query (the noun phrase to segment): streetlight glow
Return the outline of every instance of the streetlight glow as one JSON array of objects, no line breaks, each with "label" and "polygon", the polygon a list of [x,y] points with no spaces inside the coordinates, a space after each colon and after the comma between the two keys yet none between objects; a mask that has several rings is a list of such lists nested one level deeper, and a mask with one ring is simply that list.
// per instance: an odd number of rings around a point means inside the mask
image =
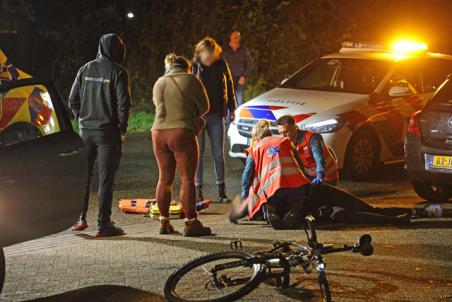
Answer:
[{"label": "streetlight glow", "polygon": [[133,19],[135,16],[133,12],[129,12],[128,11],[127,16],[129,19]]}]

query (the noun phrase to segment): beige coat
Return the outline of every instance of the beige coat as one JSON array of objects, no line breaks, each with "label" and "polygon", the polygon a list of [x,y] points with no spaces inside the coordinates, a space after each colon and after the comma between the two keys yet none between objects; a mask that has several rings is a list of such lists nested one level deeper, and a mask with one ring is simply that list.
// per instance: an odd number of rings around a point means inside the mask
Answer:
[{"label": "beige coat", "polygon": [[[175,69],[166,75],[159,78],[156,82],[153,88],[153,101],[156,107],[156,114],[152,130],[180,128],[195,130],[195,124],[196,120],[205,115],[209,109],[209,100],[203,84],[193,75],[180,70]],[[182,94],[170,78],[171,77],[176,81],[182,91]]]}]

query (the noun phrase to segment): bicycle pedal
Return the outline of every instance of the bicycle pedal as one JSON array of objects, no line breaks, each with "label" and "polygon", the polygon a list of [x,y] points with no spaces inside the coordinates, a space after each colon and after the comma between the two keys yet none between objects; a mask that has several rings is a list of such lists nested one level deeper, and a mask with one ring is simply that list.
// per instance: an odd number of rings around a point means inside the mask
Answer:
[{"label": "bicycle pedal", "polygon": [[239,238],[238,240],[234,240],[230,242],[230,246],[231,250],[241,250],[239,251],[243,250],[243,244],[241,240]]}]

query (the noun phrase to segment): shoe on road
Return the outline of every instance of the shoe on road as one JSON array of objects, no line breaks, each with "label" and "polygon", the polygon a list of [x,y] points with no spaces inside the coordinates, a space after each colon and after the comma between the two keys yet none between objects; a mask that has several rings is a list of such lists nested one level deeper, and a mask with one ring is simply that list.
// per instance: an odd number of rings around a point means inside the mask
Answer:
[{"label": "shoe on road", "polygon": [[227,197],[226,192],[226,188],[224,183],[218,185],[218,192],[219,196],[218,201],[220,203],[229,203],[232,201]]},{"label": "shoe on road", "polygon": [[194,237],[211,235],[211,229],[208,227],[204,227],[201,222],[197,219],[193,220],[191,220],[185,221],[185,226],[183,232],[183,236],[188,237]]},{"label": "shoe on road", "polygon": [[105,237],[120,236],[125,234],[125,232],[119,227],[115,226],[114,222],[111,222],[99,227],[97,234],[96,232],[96,237]]},{"label": "shoe on road", "polygon": [[160,222],[160,227],[159,234],[162,235],[172,234],[176,233],[176,232],[169,219],[161,219]]},{"label": "shoe on road", "polygon": [[77,232],[82,231],[88,228],[88,225],[86,221],[84,220],[79,220],[78,222],[73,225],[72,231],[73,231]]}]

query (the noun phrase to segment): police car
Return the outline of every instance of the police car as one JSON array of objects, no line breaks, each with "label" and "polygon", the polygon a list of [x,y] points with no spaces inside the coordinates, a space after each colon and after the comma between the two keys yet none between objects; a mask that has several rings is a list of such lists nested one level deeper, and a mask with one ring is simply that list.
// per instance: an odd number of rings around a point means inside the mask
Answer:
[{"label": "police car", "polygon": [[288,78],[282,81],[281,85],[245,103],[236,110],[236,120],[231,125],[228,131],[230,146],[229,156],[237,158],[245,158],[244,150],[250,144],[251,130],[258,120],[265,119],[271,121],[273,133],[277,134],[276,118],[288,114],[293,115],[300,129],[321,133],[326,144],[348,177],[359,180],[368,178],[380,163],[392,163],[404,160],[403,140],[410,115],[421,108],[447,75],[452,72],[452,56],[427,52],[426,45],[407,41],[402,41],[394,44],[394,50],[388,51],[379,46],[362,43],[344,42],[339,52],[325,56],[308,64]]},{"label": "police car", "polygon": [[[52,134],[60,131],[57,121],[57,117],[51,101],[49,99],[47,89],[42,85],[25,85],[25,86],[6,92],[1,95],[0,110],[0,146],[8,144],[14,141],[27,140]],[[13,65],[0,48],[0,84],[31,78],[31,76]]]},{"label": "police car", "polygon": [[52,82],[37,80],[14,66],[0,49],[0,247],[0,293],[5,279],[5,258],[3,248],[18,243],[49,235],[63,230],[71,226],[80,213],[80,204],[86,183],[87,169],[86,151],[82,140],[72,128],[69,117],[60,96]]}]

